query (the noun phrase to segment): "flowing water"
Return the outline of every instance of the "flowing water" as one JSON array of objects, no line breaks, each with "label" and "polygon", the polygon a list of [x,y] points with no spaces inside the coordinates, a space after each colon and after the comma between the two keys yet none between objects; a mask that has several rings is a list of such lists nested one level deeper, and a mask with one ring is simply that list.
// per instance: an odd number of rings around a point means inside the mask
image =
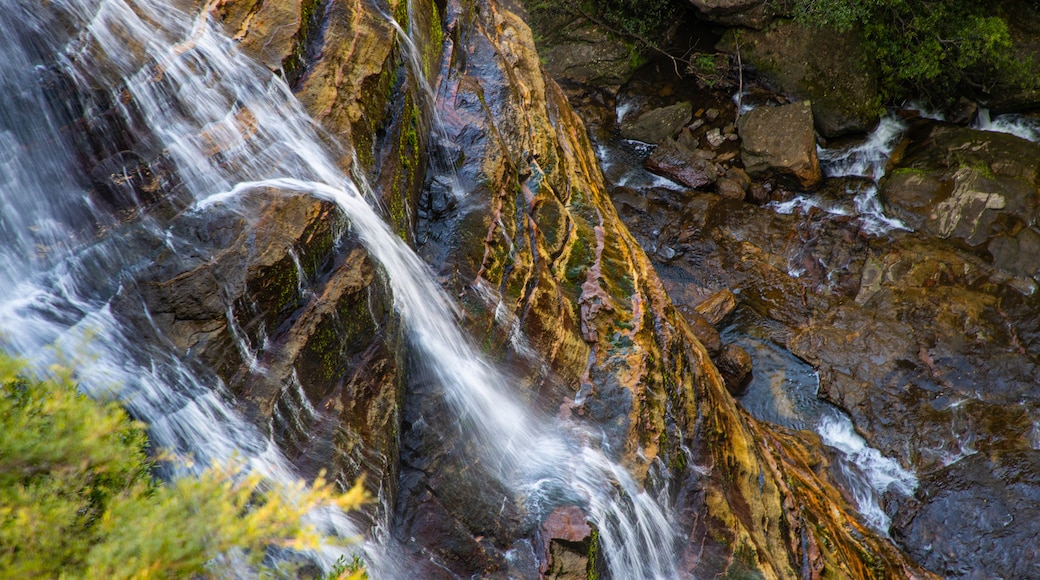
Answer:
[{"label": "flowing water", "polygon": [[863,519],[874,529],[884,535],[888,535],[891,519],[881,506],[885,495],[893,493],[911,497],[917,487],[917,476],[869,445],[855,430],[852,421],[840,409],[818,397],[819,377],[814,369],[768,339],[773,330],[767,327],[771,324],[746,308],[740,308],[730,324],[722,333],[723,339],[741,346],[752,356],[754,373],[746,393],[739,397],[740,404],[758,419],[771,422],[795,430],[812,430],[819,434],[824,444],[838,451],[831,471],[834,478],[847,492]]},{"label": "flowing water", "polygon": [[[566,501],[582,505],[600,528],[600,544],[613,578],[676,578],[675,532],[667,512],[593,442],[599,438],[573,425],[542,422],[512,398],[508,379],[477,356],[455,323],[456,310],[419,258],[392,233],[365,199],[355,181],[336,166],[333,152],[282,81],[239,53],[204,14],[195,19],[158,0],[54,0],[43,11],[35,0],[16,0],[0,14],[0,77],[4,90],[0,114],[0,195],[5,205],[0,227],[4,250],[0,257],[0,347],[28,358],[41,372],[63,352],[70,356],[85,390],[100,395],[111,391],[148,425],[154,443],[205,465],[240,457],[249,468],[280,482],[296,476],[275,445],[224,403],[230,396],[213,374],[163,348],[163,340],[145,345],[114,311],[115,298],[138,272],[148,271],[157,248],[189,254],[200,250],[147,211],[144,200],[132,199],[130,221],[99,205],[78,162],[84,144],[62,129],[93,104],[111,109],[87,119],[113,119],[140,145],[159,153],[168,175],[163,185],[177,191],[172,209],[203,219],[215,206],[236,206],[244,195],[310,195],[336,203],[353,231],[384,270],[413,353],[441,384],[452,407],[484,451],[479,460],[492,463],[494,474],[529,499],[528,509],[536,516]],[[378,536],[366,545],[364,557],[374,577],[400,577]],[[330,512],[313,515],[328,535],[349,537],[358,533],[343,514]],[[263,373],[253,346],[241,339],[242,357]],[[67,80],[75,94],[45,93],[56,78]],[[332,551],[319,557],[327,564],[337,553]],[[235,311],[228,305],[228,321],[234,323]],[[141,177],[126,170],[126,180]]]},{"label": "flowing water", "polygon": [[864,231],[874,235],[882,235],[893,230],[910,230],[908,226],[899,220],[886,215],[878,194],[877,183],[884,175],[891,152],[898,143],[907,125],[895,115],[888,115],[882,119],[876,128],[861,142],[847,146],[830,149],[818,147],[818,155],[823,173],[827,178],[855,178],[847,182],[845,192],[850,199],[828,200],[808,195],[800,195],[787,202],[769,204],[779,213],[790,213],[796,210],[806,211],[814,206],[835,215],[855,215]]}]

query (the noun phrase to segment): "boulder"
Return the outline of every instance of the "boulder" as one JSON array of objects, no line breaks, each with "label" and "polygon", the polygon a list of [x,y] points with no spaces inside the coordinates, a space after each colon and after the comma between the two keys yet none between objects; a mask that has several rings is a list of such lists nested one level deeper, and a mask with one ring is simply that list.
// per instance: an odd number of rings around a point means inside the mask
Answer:
[{"label": "boulder", "polygon": [[802,188],[810,188],[820,183],[822,176],[817,154],[810,102],[800,102],[777,107],[759,107],[741,117],[738,124],[738,131],[742,140],[741,155],[745,170],[752,176],[760,176],[772,173],[793,178]]},{"label": "boulder", "polygon": [[1038,230],[1037,210],[1040,205],[1040,170],[1040,146],[1009,134],[981,131],[926,121],[911,131],[900,146],[902,153],[881,187],[880,194],[887,210],[913,228],[929,235],[988,252],[994,264],[1015,276],[1034,276],[1039,271],[1034,259],[1023,257],[1037,248]]},{"label": "boulder", "polygon": [[806,26],[789,20],[775,22],[768,30],[730,30],[718,47],[732,53],[739,51],[742,62],[792,98],[810,100],[816,128],[823,137],[831,138],[850,133],[866,132],[876,125],[882,111],[878,104],[877,74],[871,56],[865,52],[859,34],[854,31],[836,31],[832,29]]},{"label": "boulder", "polygon": [[693,113],[692,104],[688,102],[681,102],[669,106],[651,109],[633,118],[624,120],[619,128],[622,138],[655,144],[660,143],[667,139],[675,137],[691,118]]},{"label": "boulder", "polygon": [[698,154],[700,150],[691,151],[670,138],[665,138],[645,161],[646,168],[650,171],[668,178],[691,188],[700,188],[713,184],[719,175],[714,163]]},{"label": "boulder", "polygon": [[585,19],[563,14],[547,14],[535,11],[530,24],[540,35],[538,50],[547,73],[557,80],[583,84],[614,86],[624,83],[631,75],[634,69],[631,46]]},{"label": "boulder", "polygon": [[700,16],[707,21],[728,26],[737,26],[760,29],[766,26],[779,11],[780,4],[763,0],[688,0],[697,9]]}]

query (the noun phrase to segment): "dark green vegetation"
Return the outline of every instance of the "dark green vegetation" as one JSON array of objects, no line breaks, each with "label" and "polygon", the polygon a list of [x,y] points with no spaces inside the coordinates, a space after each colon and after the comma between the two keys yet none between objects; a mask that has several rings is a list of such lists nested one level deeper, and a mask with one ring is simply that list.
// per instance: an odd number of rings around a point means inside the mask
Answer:
[{"label": "dark green vegetation", "polygon": [[[302,515],[317,505],[331,502],[346,508],[358,506],[362,498],[360,488],[340,497],[322,480],[289,491],[229,467],[211,467],[196,478],[181,478],[167,485],[153,480],[143,425],[131,420],[116,402],[98,403],[78,393],[70,372],[54,368],[54,379],[40,380],[28,376],[20,363],[0,354],[0,578],[146,578],[222,576],[231,567],[241,572],[243,567],[277,576],[287,572],[263,564],[268,547],[307,548],[319,541],[315,533],[301,522]],[[336,569],[337,577],[360,577],[357,563]]]},{"label": "dark green vegetation", "polygon": [[1007,18],[1005,3],[989,1],[964,0],[795,0],[796,19],[811,25],[829,26],[842,30],[857,28],[863,32],[868,51],[876,56],[883,96],[888,100],[922,97],[939,104],[953,100],[960,94],[987,95],[1005,84],[1020,85],[1026,81],[1030,63],[1016,57]]}]

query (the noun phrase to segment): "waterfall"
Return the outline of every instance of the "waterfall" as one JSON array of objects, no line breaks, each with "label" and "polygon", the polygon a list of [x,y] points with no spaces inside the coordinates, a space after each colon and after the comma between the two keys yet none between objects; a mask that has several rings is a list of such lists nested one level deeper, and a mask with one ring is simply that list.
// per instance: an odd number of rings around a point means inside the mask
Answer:
[{"label": "waterfall", "polygon": [[[55,0],[42,8],[32,0],[16,0],[0,16],[4,98],[0,123],[0,192],[7,209],[0,218],[0,235],[5,243],[0,262],[5,283],[0,286],[0,347],[25,357],[42,370],[59,355],[47,348],[78,355],[74,362],[84,390],[99,395],[114,387],[133,415],[147,422],[154,445],[194,457],[196,466],[240,457],[248,468],[279,482],[295,479],[294,471],[272,442],[228,406],[224,385],[189,360],[180,360],[162,344],[143,344],[115,313],[113,300],[134,274],[152,266],[153,251],[135,252],[140,247],[190,253],[196,249],[142,209],[144,200],[128,201],[137,218],[128,226],[97,205],[74,161],[85,144],[73,142],[61,131],[60,105],[76,106],[44,91],[50,62],[84,95],[103,93],[109,116],[156,153],[170,173],[164,185],[176,190],[175,209],[203,218],[214,206],[237,204],[243,194],[310,195],[333,202],[384,272],[411,349],[443,387],[451,407],[471,429],[495,475],[530,500],[526,508],[537,516],[565,499],[582,505],[599,528],[602,552],[613,578],[677,578],[676,534],[667,512],[604,452],[586,443],[598,438],[574,425],[539,421],[510,394],[509,379],[480,358],[456,323],[457,309],[413,251],[394,235],[361,194],[367,189],[338,168],[333,154],[284,82],[247,58],[210,21],[206,11],[194,19],[160,0]],[[377,539],[365,545],[365,558],[373,577],[399,577]],[[328,534],[345,537],[358,533],[342,513],[314,514]],[[258,360],[256,349],[241,340],[244,360]],[[337,554],[324,554],[326,564]]]}]

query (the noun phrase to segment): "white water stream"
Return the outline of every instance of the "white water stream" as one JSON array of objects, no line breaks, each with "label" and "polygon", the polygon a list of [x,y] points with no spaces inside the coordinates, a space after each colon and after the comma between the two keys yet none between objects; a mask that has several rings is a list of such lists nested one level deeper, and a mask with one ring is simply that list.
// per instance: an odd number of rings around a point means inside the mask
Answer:
[{"label": "white water stream", "polygon": [[[277,481],[289,482],[296,476],[275,446],[225,404],[225,388],[209,375],[203,378],[159,344],[143,345],[111,309],[122,283],[151,266],[151,255],[136,255],[124,236],[147,239],[176,251],[193,251],[191,244],[147,217],[123,228],[90,201],[87,176],[76,174],[76,145],[63,137],[60,119],[51,119],[42,86],[43,66],[54,60],[84,93],[108,91],[114,111],[137,136],[161,151],[199,216],[217,204],[235,204],[243,192],[314,196],[334,202],[385,273],[412,348],[441,384],[451,404],[485,452],[477,460],[492,463],[499,478],[529,498],[531,512],[552,508],[547,497],[571,496],[600,528],[600,545],[613,578],[677,578],[676,536],[668,515],[624,470],[587,441],[597,439],[574,426],[539,422],[511,396],[509,380],[479,358],[455,323],[455,308],[418,257],[392,233],[363,197],[355,182],[338,168],[313,123],[281,80],[240,54],[204,14],[195,20],[159,0],[56,0],[42,9],[34,0],[17,0],[0,15],[3,95],[0,131],[0,198],[5,204],[0,226],[4,248],[0,256],[0,348],[23,355],[42,371],[57,357],[50,344],[72,357],[84,389],[99,395],[114,389],[135,415],[148,423],[154,444],[195,458],[197,466],[239,457],[251,468]],[[376,535],[363,556],[374,578],[400,577]],[[350,537],[358,533],[342,513],[313,514],[330,535]],[[101,223],[101,236],[80,233],[83,223]],[[256,357],[243,342],[245,359]],[[323,558],[326,564],[337,555],[332,550]]]}]

